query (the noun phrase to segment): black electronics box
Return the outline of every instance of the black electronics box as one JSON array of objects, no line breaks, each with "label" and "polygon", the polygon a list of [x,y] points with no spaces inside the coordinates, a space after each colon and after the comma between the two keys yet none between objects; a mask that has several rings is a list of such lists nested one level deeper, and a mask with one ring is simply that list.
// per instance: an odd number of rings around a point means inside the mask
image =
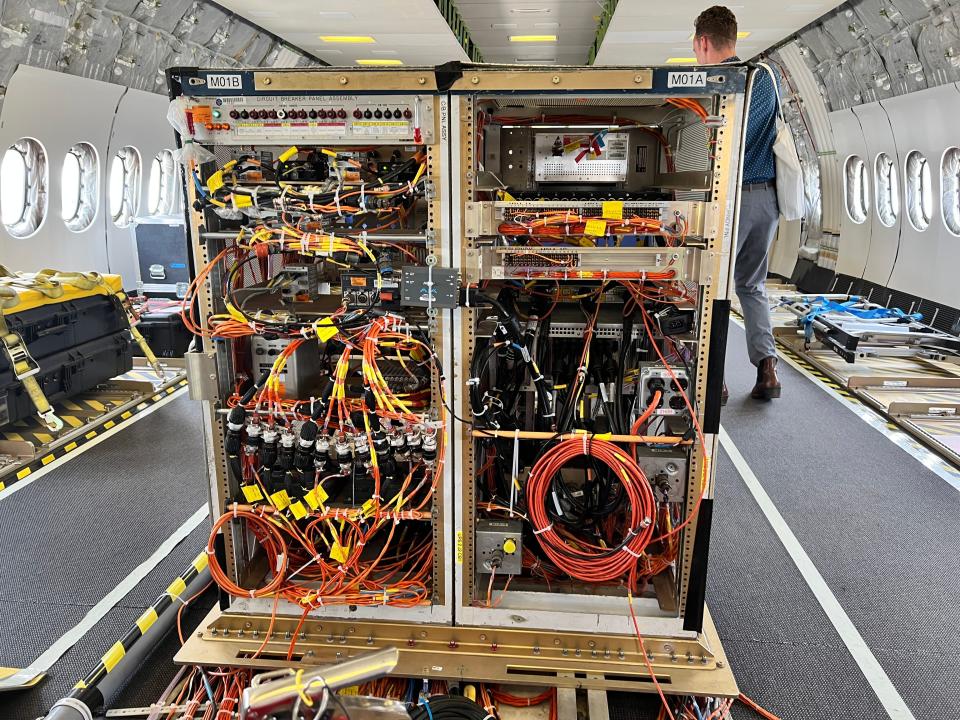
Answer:
[{"label": "black electronics box", "polygon": [[[40,358],[36,358],[41,371],[35,375],[46,397],[51,404],[94,388],[98,385],[132,369],[132,339],[128,330],[124,329],[107,336]],[[21,381],[16,378],[10,368],[0,369],[0,426],[31,416],[36,411]]]},{"label": "black electronics box", "polygon": [[[176,306],[159,310],[143,313],[137,327],[156,356],[167,358],[183,357],[193,337],[184,325],[180,315],[180,306]],[[139,347],[135,345],[135,352],[137,356],[141,354]]]},{"label": "black electronics box", "polygon": [[[10,330],[17,333],[23,340],[31,356],[37,360],[121,331],[128,327],[125,314],[115,298],[103,294],[89,297],[64,301],[6,315],[6,321]],[[5,352],[0,352],[0,375],[9,371],[9,361]]]}]

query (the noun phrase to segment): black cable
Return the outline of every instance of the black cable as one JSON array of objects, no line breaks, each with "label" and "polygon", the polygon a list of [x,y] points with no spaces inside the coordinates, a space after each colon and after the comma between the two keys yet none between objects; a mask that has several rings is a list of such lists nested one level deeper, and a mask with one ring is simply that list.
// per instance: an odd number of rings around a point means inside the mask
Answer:
[{"label": "black cable", "polygon": [[488,716],[487,711],[481,706],[465,697],[457,695],[440,695],[429,698],[429,711],[424,704],[415,705],[408,710],[411,720],[485,720]]}]

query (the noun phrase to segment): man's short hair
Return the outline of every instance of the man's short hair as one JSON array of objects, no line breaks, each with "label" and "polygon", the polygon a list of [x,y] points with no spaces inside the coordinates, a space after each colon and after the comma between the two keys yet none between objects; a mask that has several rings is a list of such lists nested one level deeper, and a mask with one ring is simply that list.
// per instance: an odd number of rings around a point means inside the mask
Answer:
[{"label": "man's short hair", "polygon": [[705,9],[695,20],[695,37],[708,37],[712,44],[718,47],[724,47],[735,45],[737,38],[738,26],[736,16],[728,7],[718,5]]}]

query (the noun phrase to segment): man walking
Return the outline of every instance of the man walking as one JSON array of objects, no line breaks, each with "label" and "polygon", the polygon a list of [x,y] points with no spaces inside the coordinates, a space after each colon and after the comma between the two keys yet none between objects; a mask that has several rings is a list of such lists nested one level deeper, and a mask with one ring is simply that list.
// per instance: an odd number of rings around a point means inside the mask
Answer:
[{"label": "man walking", "polygon": [[[749,114],[747,119],[737,252],[734,275],[735,287],[743,313],[749,359],[757,368],[757,380],[750,397],[767,400],[781,396],[781,385],[776,372],[777,356],[765,286],[768,264],[768,252],[779,224],[779,211],[775,183],[776,174],[773,147],[776,135],[777,98],[771,75],[765,71],[758,71],[754,77]],[[735,15],[725,6],[712,6],[696,17],[693,48],[699,63],[706,65],[740,61],[736,54],[737,22]]]}]

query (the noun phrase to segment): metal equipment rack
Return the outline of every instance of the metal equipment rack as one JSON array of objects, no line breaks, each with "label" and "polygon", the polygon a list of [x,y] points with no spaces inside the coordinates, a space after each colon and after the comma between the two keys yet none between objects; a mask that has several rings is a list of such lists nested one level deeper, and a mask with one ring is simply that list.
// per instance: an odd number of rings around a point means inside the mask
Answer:
[{"label": "metal equipment rack", "polygon": [[[693,200],[667,201],[629,197],[620,204],[638,215],[683,224],[683,247],[639,246],[547,249],[543,255],[563,255],[571,271],[565,279],[604,278],[609,270],[630,270],[642,285],[648,274],[668,269],[691,290],[688,310],[697,318],[686,342],[694,351],[690,394],[705,441],[703,449],[689,442],[680,505],[687,520],[674,569],[656,579],[657,596],[636,598],[637,630],[631,625],[625,594],[510,592],[500,608],[474,607],[476,527],[474,442],[490,434],[448,418],[449,463],[430,512],[434,543],[431,602],[410,608],[330,606],[313,610],[302,619],[302,608],[283,601],[271,618],[271,598],[225,598],[178,654],[177,661],[207,665],[296,666],[346,658],[373,648],[395,645],[401,650],[397,675],[652,692],[655,688],[636,637],[643,635],[646,657],[665,693],[733,698],[738,691],[704,600],[717,440],[748,68],[732,66],[694,70],[696,85],[679,84],[668,68],[536,68],[452,66],[443,68],[364,71],[338,68],[230,72],[184,69],[169,70],[172,99],[212,108],[220,119],[178,140],[207,147],[221,161],[236,147],[282,148],[291,142],[347,145],[346,130],[276,114],[288,105],[361,107],[381,102],[416,107],[428,156],[428,221],[421,236],[430,271],[410,278],[427,297],[448,278],[468,287],[450,304],[426,303],[430,336],[448,373],[435,379],[435,398],[443,382],[457,418],[470,416],[465,400],[469,363],[482,313],[470,305],[469,284],[489,280],[530,278],[535,271],[511,260],[512,249],[495,241],[495,224],[512,210],[562,208],[558,200],[487,200],[499,182],[478,164],[476,113],[480,103],[605,106],[662,121],[666,100],[688,98],[705,109],[705,123],[717,133],[703,170],[658,172],[652,182],[662,192],[686,192]],[[202,352],[187,354],[192,396],[205,402],[212,517],[228,513],[239,492],[225,464],[226,400],[234,390],[234,343],[204,338]],[[211,212],[187,211],[196,267],[206,266],[237,234]],[[258,561],[242,521],[227,522],[217,553],[232,579],[240,585]],[[230,312],[216,292],[225,278],[214,270],[196,294],[201,317]],[[186,176],[187,207],[192,209],[213,168],[206,164],[197,180]],[[403,129],[369,129],[377,143],[410,143]],[[574,203],[583,217],[601,218],[608,208],[599,198]],[[266,122],[245,122],[255,108]],[[294,637],[298,649],[288,661],[287,649]],[[577,333],[576,323],[562,332]]]}]

